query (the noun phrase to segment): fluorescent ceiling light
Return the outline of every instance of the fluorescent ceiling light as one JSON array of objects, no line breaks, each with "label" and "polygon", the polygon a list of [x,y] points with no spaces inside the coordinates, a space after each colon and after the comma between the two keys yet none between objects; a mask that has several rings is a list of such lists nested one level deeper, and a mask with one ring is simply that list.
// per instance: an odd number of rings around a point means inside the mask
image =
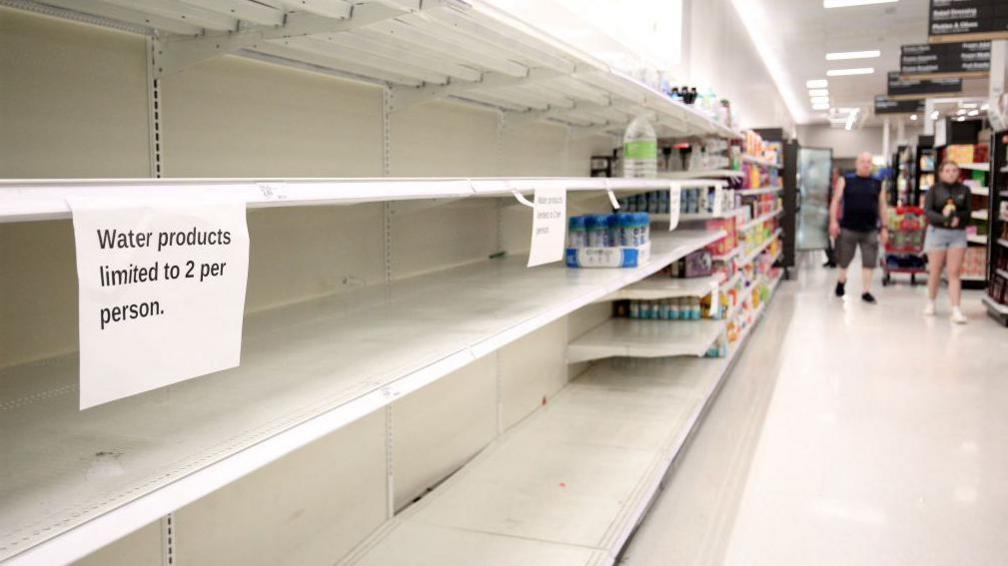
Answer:
[{"label": "fluorescent ceiling light", "polygon": [[965,117],[961,116],[955,119],[959,122],[963,122],[967,119]]},{"label": "fluorescent ceiling light", "polygon": [[963,115],[964,115],[968,112],[967,111],[966,109],[960,109],[955,113],[960,116]]},{"label": "fluorescent ceiling light", "polygon": [[815,96],[810,99],[811,103],[816,104],[825,103],[829,104],[829,97],[827,96]]},{"label": "fluorescent ceiling light", "polygon": [[826,72],[827,76],[837,76],[860,75],[872,74],[875,70],[871,66],[866,68],[831,69]]},{"label": "fluorescent ceiling light", "polygon": [[890,3],[894,3],[899,0],[823,0],[823,8],[836,8],[856,6]]},{"label": "fluorescent ceiling light", "polygon": [[830,106],[828,102],[824,102],[826,103],[813,103],[811,107],[815,110],[826,110],[830,108]]},{"label": "fluorescent ceiling light", "polygon": [[809,80],[806,83],[807,88],[826,88],[828,85],[828,81],[825,79],[815,79]]},{"label": "fluorescent ceiling light", "polygon": [[959,105],[963,108],[972,109],[979,107],[977,103],[968,103],[964,102]]},{"label": "fluorescent ceiling light", "polygon": [[826,55],[826,59],[831,61],[836,60],[863,59],[880,57],[881,52],[878,50],[868,50],[866,51],[838,52],[828,53]]},{"label": "fluorescent ceiling light", "polygon": [[829,96],[829,91],[825,88],[820,88],[818,89],[809,89],[809,96]]},{"label": "fluorescent ceiling light", "polygon": [[931,119],[933,120],[937,120],[939,116],[939,112],[937,111],[933,111],[931,115]]},{"label": "fluorescent ceiling light", "polygon": [[986,111],[989,109],[989,104],[985,103],[983,104],[982,104],[980,108],[981,110]]},{"label": "fluorescent ceiling light", "polygon": [[979,110],[974,109],[974,110],[969,111],[967,115],[972,117],[980,115],[979,114]]},{"label": "fluorescent ceiling light", "polygon": [[912,121],[916,121],[918,118],[917,114],[913,114],[910,116],[910,120]]}]

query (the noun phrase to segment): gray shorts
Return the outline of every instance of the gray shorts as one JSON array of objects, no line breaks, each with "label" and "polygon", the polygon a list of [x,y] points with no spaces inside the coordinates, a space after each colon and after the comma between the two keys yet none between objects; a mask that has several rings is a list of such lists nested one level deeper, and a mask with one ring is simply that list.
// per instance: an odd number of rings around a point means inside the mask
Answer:
[{"label": "gray shorts", "polygon": [[951,248],[966,248],[968,240],[965,230],[961,229],[950,229],[928,225],[926,232],[924,252],[937,251],[944,251]]},{"label": "gray shorts", "polygon": [[853,260],[856,248],[860,247],[862,263],[863,268],[872,268],[877,265],[879,244],[878,231],[860,232],[843,228],[836,242],[836,259],[841,268],[847,268]]}]

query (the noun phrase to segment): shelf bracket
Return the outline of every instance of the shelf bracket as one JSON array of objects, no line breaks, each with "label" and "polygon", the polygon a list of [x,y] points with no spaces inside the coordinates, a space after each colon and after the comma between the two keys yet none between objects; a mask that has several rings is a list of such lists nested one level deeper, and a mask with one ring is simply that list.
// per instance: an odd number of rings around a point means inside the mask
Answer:
[{"label": "shelf bracket", "polygon": [[524,77],[514,77],[502,73],[488,72],[483,74],[481,80],[473,82],[450,82],[445,85],[429,85],[418,87],[394,87],[395,93],[395,104],[392,111],[404,110],[409,107],[464,94],[477,91],[528,85],[555,79],[566,75],[556,70],[544,68],[530,68]]},{"label": "shelf bracket", "polygon": [[619,128],[619,126],[611,123],[607,123],[595,126],[570,126],[571,139],[576,140],[599,135],[616,137],[615,129]]},{"label": "shelf bracket", "polygon": [[256,49],[257,44],[271,40],[305,36],[322,33],[335,33],[347,31],[399,16],[419,9],[419,2],[414,10],[403,4],[398,4],[394,7],[379,4],[347,5],[346,13],[341,19],[308,13],[294,12],[286,15],[284,24],[279,26],[254,26],[227,33],[174,39],[162,41],[158,54],[160,58],[155,77],[160,78],[180,71],[195,64],[245,49]]}]

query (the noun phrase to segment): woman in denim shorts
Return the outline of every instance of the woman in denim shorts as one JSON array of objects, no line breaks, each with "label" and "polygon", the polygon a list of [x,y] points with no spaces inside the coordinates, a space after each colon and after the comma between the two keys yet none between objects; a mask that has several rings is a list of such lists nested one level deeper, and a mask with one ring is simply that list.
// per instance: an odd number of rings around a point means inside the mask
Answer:
[{"label": "woman in denim shorts", "polygon": [[939,166],[939,181],[928,190],[924,206],[929,224],[926,234],[924,250],[928,254],[929,270],[928,287],[929,299],[924,311],[926,316],[935,315],[935,302],[940,284],[942,268],[947,266],[949,298],[952,309],[951,320],[962,325],[967,321],[960,308],[961,290],[961,270],[967,247],[966,226],[971,215],[971,197],[969,188],[959,182],[960,170],[956,162],[947,159]]}]

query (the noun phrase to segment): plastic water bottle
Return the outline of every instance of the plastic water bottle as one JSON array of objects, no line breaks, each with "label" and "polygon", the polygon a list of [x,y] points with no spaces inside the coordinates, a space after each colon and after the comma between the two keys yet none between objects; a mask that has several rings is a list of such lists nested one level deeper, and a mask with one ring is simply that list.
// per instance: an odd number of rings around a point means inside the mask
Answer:
[{"label": "plastic water bottle", "polygon": [[583,216],[576,216],[569,219],[569,240],[568,247],[575,248],[582,248],[587,246],[587,231],[585,219]]},{"label": "plastic water bottle", "polygon": [[637,178],[655,178],[657,171],[657,139],[654,129],[646,118],[642,116],[638,116],[628,125],[623,138],[624,163],[623,168],[624,177]]}]

